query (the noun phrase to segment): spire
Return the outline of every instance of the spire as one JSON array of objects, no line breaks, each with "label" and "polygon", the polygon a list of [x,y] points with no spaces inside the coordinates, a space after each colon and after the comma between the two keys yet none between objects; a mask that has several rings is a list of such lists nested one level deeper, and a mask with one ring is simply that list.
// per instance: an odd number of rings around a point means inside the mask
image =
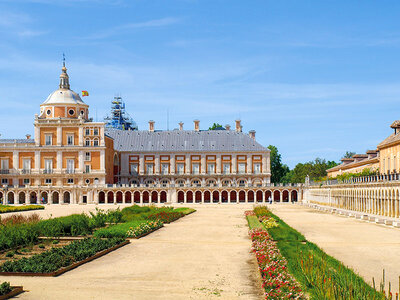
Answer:
[{"label": "spire", "polygon": [[62,89],[70,89],[69,78],[69,77],[67,73],[67,68],[65,66],[65,55],[63,52],[63,63],[62,72],[60,76],[60,83],[59,87]]}]

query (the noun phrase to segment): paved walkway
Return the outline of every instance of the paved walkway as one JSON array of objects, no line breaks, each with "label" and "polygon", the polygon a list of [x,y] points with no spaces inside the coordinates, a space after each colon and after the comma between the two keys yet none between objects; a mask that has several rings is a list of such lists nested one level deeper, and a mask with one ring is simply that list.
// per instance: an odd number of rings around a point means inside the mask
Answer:
[{"label": "paved walkway", "polygon": [[391,281],[392,291],[397,292],[399,289],[400,263],[400,229],[398,229],[341,216],[319,211],[308,207],[297,205],[272,205],[272,210],[289,225],[301,232],[308,240],[315,243],[322,248],[325,252],[341,261],[346,265],[351,267],[358,273],[371,285],[373,276],[378,287],[382,277],[382,272],[385,268],[386,276],[386,287],[388,290],[388,282]]},{"label": "paved walkway", "polygon": [[[198,211],[175,222],[139,240],[133,240],[132,243],[56,278],[20,277],[4,277],[0,279],[10,281],[14,285],[22,285],[28,291],[17,298],[24,299],[186,299],[262,299],[262,293],[255,257],[249,252],[251,244],[247,234],[247,224],[243,215],[246,205],[211,205],[209,206],[194,206]],[[58,206],[39,213],[44,216],[51,212],[55,216],[76,212],[82,209],[91,210],[90,206]]]}]

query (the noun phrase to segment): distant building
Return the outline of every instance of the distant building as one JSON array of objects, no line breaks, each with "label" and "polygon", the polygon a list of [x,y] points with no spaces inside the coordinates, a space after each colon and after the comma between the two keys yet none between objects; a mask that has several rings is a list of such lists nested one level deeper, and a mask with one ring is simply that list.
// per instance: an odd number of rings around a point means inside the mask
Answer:
[{"label": "distant building", "polygon": [[381,174],[388,174],[399,173],[400,159],[400,119],[392,123],[390,127],[393,129],[393,133],[378,145],[378,148],[380,152],[380,166]]},{"label": "distant building", "polygon": [[349,158],[341,158],[342,163],[341,164],[327,170],[327,176],[330,178],[334,178],[340,175],[347,173],[360,173],[367,169],[372,172],[379,169],[379,151],[375,150],[370,150],[363,154],[356,154]]}]

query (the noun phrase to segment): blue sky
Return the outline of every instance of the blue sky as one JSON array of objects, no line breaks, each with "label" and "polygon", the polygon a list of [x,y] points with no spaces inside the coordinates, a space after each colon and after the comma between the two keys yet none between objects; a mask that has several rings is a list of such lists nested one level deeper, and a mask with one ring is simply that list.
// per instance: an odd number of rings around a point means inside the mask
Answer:
[{"label": "blue sky", "polygon": [[200,127],[205,130],[214,122],[234,125],[234,119],[241,118],[244,131],[256,130],[256,138],[263,145],[275,144],[282,154],[283,161],[290,166],[319,157],[338,161],[346,150],[361,152],[371,149],[391,133],[390,123],[399,118],[400,84],[400,34],[399,1],[263,1],[139,0],[62,0],[0,0],[0,138],[21,138],[27,133],[33,133],[33,117],[48,94],[57,88],[63,52],[66,53],[71,88],[77,92],[88,89],[90,96],[83,99],[91,106],[91,115],[100,119],[109,111],[110,102],[115,94],[121,94],[131,115],[142,129],[148,129],[148,119],[156,120],[156,129],[167,129],[167,111],[169,111],[169,129],[178,127],[177,123],[183,120],[185,129],[193,129],[193,119],[201,119]]}]

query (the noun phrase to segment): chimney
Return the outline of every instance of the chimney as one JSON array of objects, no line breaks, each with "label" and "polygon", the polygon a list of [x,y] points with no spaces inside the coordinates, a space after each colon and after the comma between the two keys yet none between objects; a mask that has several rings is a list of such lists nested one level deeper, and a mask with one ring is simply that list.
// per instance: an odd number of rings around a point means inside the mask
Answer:
[{"label": "chimney", "polygon": [[31,137],[31,135],[30,134],[26,134],[26,138],[29,140]]},{"label": "chimney", "polygon": [[226,124],[225,127],[225,129],[229,131],[231,127],[229,124]]},{"label": "chimney", "polygon": [[183,122],[179,122],[179,130],[182,131],[183,131],[183,127],[184,123]]},{"label": "chimney", "polygon": [[154,127],[155,121],[151,120],[147,123],[149,123],[149,130],[150,132],[154,132]]},{"label": "chimney", "polygon": [[255,136],[256,132],[255,130],[251,130],[250,132],[249,130],[249,136],[254,140],[255,140]]},{"label": "chimney", "polygon": [[236,126],[235,131],[238,132],[242,132],[241,120],[240,119],[236,119],[238,120],[235,120]]},{"label": "chimney", "polygon": [[197,120],[192,121],[194,122],[194,130],[198,132],[200,129],[199,130],[199,125],[200,121],[196,119]]}]

